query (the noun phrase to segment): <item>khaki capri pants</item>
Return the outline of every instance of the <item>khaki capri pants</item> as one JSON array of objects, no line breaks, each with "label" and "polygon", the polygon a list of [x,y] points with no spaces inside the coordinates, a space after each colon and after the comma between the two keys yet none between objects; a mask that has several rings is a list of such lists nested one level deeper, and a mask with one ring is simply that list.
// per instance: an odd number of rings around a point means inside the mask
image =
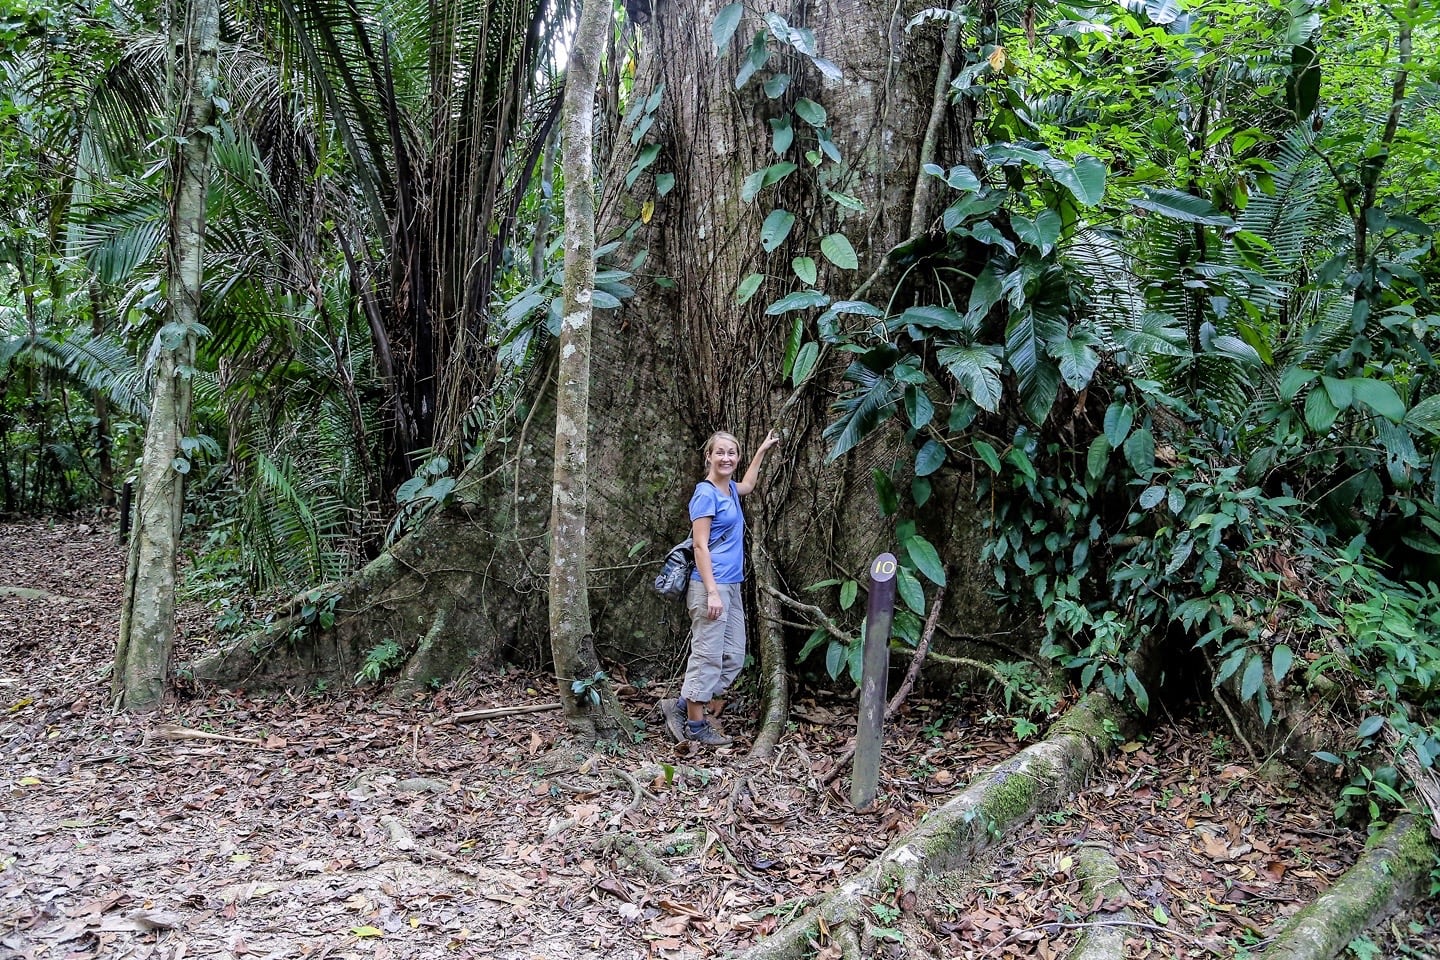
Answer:
[{"label": "khaki capri pants", "polygon": [[691,650],[680,694],[688,701],[706,702],[728,690],[743,668],[747,642],[742,594],[743,583],[716,584],[725,610],[719,620],[709,620],[707,593],[703,581],[691,580],[685,600],[691,619]]}]

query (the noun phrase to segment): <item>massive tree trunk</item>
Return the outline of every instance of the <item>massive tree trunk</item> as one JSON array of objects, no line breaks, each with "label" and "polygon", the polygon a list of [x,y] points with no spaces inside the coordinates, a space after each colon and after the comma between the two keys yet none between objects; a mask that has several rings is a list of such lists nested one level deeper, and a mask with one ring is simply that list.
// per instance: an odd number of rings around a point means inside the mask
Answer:
[{"label": "massive tree trunk", "polygon": [[[792,597],[817,580],[848,576],[862,579],[872,555],[892,547],[891,530],[875,506],[871,470],[893,473],[907,439],[899,430],[883,431],[852,456],[828,465],[823,432],[848,354],[826,352],[799,393],[782,371],[798,315],[801,340],[817,342],[816,310],[767,315],[766,306],[803,286],[791,264],[799,256],[816,261],[815,288],[841,301],[865,285],[867,300],[896,309],[907,305],[934,280],[896,270],[885,254],[940,214],[934,192],[915,198],[923,159],[950,166],[970,156],[970,118],[943,101],[935,124],[931,109],[950,78],[938,75],[946,24],[904,27],[927,4],[839,0],[792,7],[766,4],[746,13],[731,44],[717,55],[710,31],[722,2],[657,4],[631,97],[642,102],[664,86],[651,115],[637,111],[616,141],[623,147],[606,176],[600,217],[602,237],[625,239],[612,264],[635,270],[636,295],[619,309],[595,312],[588,459],[589,598],[596,649],[646,675],[674,676],[684,659],[685,616],[644,589],[666,547],[685,533],[688,492],[704,472],[700,444],[715,429],[730,429],[751,453],[770,426],[782,428],[786,439],[760,493],[747,499],[751,545],[771,557],[774,586]],[[454,502],[396,550],[404,563],[381,557],[387,576],[341,586],[338,610],[348,638],[328,648],[347,663],[405,622],[402,647],[423,651],[439,617],[451,656],[424,655],[403,668],[416,681],[440,677],[472,650],[540,663],[549,659],[542,556],[554,451],[543,426],[554,413],[548,396],[524,408],[507,446],[470,465]],[[979,525],[962,482],[941,482],[917,521],[930,542],[940,544],[951,573],[946,619],[980,633],[998,620],[983,590],[990,576],[973,568]],[[842,76],[828,79],[812,58],[778,43],[764,70],[737,92],[734,82],[767,9],[816,34],[816,56],[839,65]],[[780,159],[794,160],[798,170],[748,203],[741,196],[746,177]],[[767,252],[761,245],[762,224],[776,207],[796,214],[789,239]],[[841,233],[857,251],[857,267],[843,270],[821,255],[820,239]],[[209,663],[211,676],[230,679],[266,675],[250,651],[238,650],[228,670]],[[775,124],[788,116],[795,136],[781,158],[773,152]],[[628,188],[625,181],[637,155],[652,143],[661,151]],[[819,143],[804,98],[824,108],[829,147]],[[736,290],[752,272],[765,277],[754,297],[739,305]],[[783,73],[792,78],[782,95],[768,97],[761,82]],[[294,657],[270,679],[296,679]],[[832,199],[834,193],[856,198],[864,212]],[[433,592],[436,582],[463,582],[464,588]]]},{"label": "massive tree trunk", "polygon": [[173,49],[179,52],[175,145],[172,152],[167,276],[170,308],[164,326],[157,332],[153,396],[145,440],[112,685],[113,697],[127,709],[150,709],[163,697],[173,649],[176,565],[183,512],[184,473],[189,463],[181,442],[187,433],[191,403],[191,378],[200,318],[206,195],[219,47],[220,11],[218,0],[193,0],[184,7],[185,23],[171,25]]}]

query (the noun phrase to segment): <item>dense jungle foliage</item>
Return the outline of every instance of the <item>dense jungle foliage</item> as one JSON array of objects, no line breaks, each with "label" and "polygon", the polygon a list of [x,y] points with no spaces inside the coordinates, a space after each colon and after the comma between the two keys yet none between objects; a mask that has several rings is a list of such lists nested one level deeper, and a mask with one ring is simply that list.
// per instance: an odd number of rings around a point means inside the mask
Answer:
[{"label": "dense jungle foliage", "polygon": [[[1166,678],[1142,667],[1157,644],[1269,724],[1294,695],[1335,692],[1326,709],[1346,730],[1344,746],[1315,752],[1350,781],[1344,802],[1376,817],[1440,759],[1440,382],[1435,229],[1440,220],[1440,13],[1420,0],[1361,5],[1317,0],[1134,0],[1124,3],[958,3],[917,15],[907,30],[960,31],[950,101],[974,111],[980,163],[926,169],[949,202],[943,217],[892,251],[856,249],[840,232],[815,236],[816,255],[857,277],[851,290],[817,289],[814,257],[795,257],[790,292],[766,309],[791,334],[782,376],[800,390],[848,364],[827,436],[832,460],[900,430],[907,442],[873,477],[875,502],[893,520],[901,560],[899,633],[914,643],[950,546],[930,532],[925,508],[942,476],[965,477],[988,518],[984,551],[998,600],[1044,627],[1043,655],[1085,688],[1098,683],[1143,711]],[[208,208],[206,320],[195,370],[195,422],[173,465],[189,478],[190,591],[213,600],[222,625],[238,629],[254,612],[239,596],[299,592],[348,573],[449,495],[460,467],[526,397],[523,384],[558,323],[554,57],[569,11],[518,2],[475,21],[457,3],[435,24],[417,4],[333,23],[326,5],[227,7],[226,73]],[[7,514],[74,512],[114,505],[140,450],[154,345],[164,340],[164,198],[154,150],[166,116],[161,10],[109,0],[8,0],[0,20],[0,207],[0,508]],[[803,98],[768,121],[776,162],[748,175],[743,201],[764,206],[767,251],[787,240],[798,221],[774,200],[787,177],[815,178],[838,208],[853,204],[823,106]],[[736,2],[714,22],[714,46],[749,50],[736,88],[755,83],[777,101],[790,81],[772,54],[801,55],[828,76],[813,33],[770,13],[756,25]],[[612,127],[644,140],[659,92],[628,96],[625,25],[610,65]],[[821,652],[832,679],[857,668],[859,647],[818,628],[798,656]],[[1045,705],[1041,670],[1026,661],[999,666],[1024,702]],[[633,273],[603,262],[596,307],[621,308]],[[460,33],[489,29],[488,62],[455,67]],[[814,592],[838,616],[855,605],[859,583],[842,577]],[[872,303],[867,270],[897,274],[892,298]],[[660,152],[644,148],[624,179],[628,188]],[[482,116],[495,119],[483,145],[464,135]],[[762,286],[758,273],[735,292],[742,305]]]}]

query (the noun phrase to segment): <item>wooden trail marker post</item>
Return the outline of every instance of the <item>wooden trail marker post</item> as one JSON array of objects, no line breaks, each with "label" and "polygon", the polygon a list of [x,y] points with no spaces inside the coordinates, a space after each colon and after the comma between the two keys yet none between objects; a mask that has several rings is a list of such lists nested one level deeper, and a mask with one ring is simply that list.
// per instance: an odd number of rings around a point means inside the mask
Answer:
[{"label": "wooden trail marker post", "polygon": [[877,793],[889,664],[889,645],[896,592],[897,561],[894,555],[887,552],[876,557],[871,566],[862,665],[862,675],[850,799],[856,811],[868,810],[873,804]]}]

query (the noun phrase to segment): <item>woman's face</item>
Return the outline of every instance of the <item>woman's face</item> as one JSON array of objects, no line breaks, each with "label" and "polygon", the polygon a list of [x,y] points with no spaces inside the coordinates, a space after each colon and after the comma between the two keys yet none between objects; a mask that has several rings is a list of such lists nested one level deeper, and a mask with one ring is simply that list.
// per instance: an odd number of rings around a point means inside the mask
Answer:
[{"label": "woman's face", "polygon": [[707,458],[710,474],[723,478],[729,478],[734,472],[738,464],[739,454],[737,445],[731,440],[724,438],[717,438],[713,443]]}]

